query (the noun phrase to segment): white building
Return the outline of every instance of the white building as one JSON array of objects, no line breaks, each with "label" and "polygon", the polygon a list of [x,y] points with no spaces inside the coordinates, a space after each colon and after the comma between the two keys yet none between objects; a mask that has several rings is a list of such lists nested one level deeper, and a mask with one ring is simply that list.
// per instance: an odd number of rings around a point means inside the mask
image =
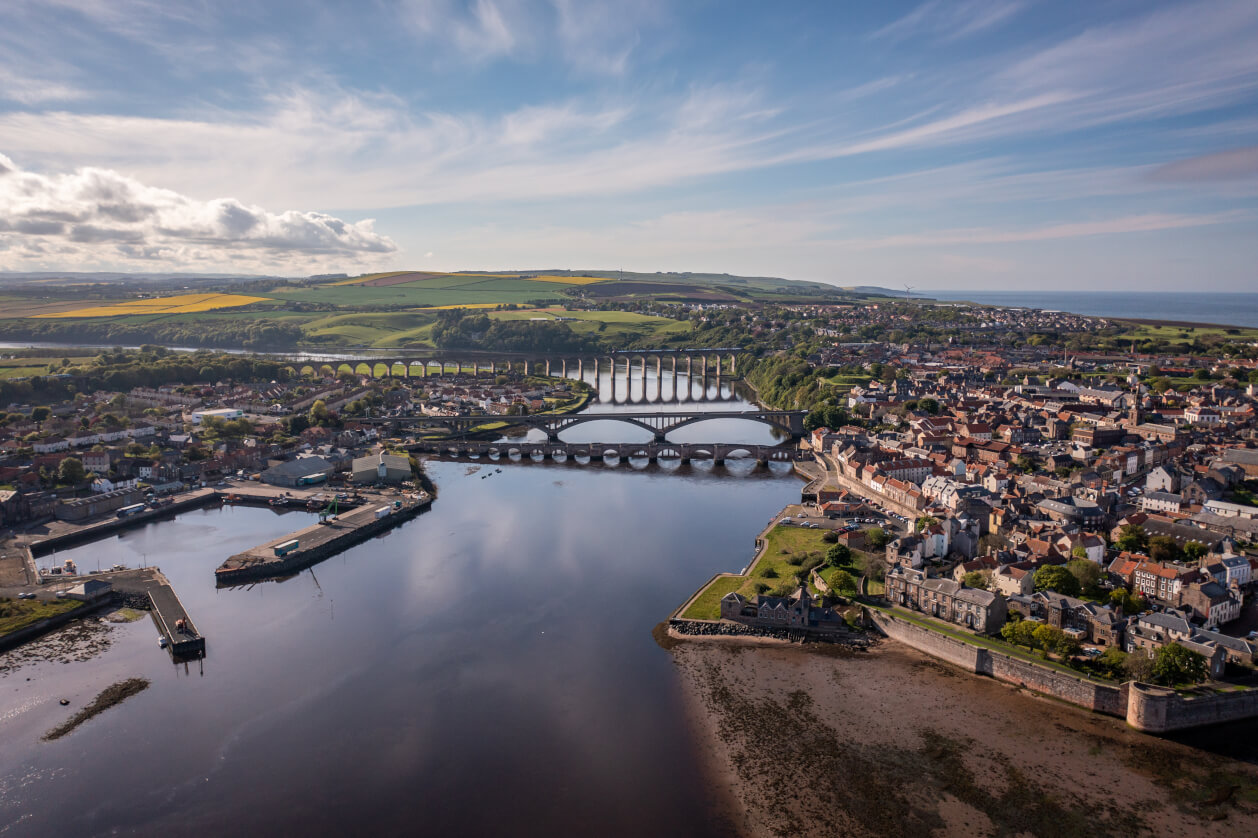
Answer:
[{"label": "white building", "polygon": [[217,409],[196,410],[191,413],[191,417],[193,424],[199,424],[207,417],[224,420],[225,421],[237,419],[243,417],[243,411],[235,408],[219,408]]}]

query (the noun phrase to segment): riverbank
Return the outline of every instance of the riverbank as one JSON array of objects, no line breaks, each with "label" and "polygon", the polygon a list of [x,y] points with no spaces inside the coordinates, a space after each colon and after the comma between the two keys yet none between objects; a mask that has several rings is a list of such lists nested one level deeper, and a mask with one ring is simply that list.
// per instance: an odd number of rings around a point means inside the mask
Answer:
[{"label": "riverbank", "polygon": [[672,650],[689,723],[713,789],[739,805],[730,817],[743,835],[868,836],[1025,834],[1041,836],[1228,836],[1258,832],[1258,767],[1183,744],[1147,737],[1110,718],[1078,711],[995,681],[972,678],[890,639],[863,653],[817,654],[808,646],[751,645],[682,640]]}]

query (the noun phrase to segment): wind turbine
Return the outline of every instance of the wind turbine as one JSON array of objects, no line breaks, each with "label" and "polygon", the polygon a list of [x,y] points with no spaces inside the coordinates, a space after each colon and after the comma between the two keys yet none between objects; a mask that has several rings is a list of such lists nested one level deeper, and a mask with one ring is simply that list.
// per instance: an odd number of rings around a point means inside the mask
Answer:
[{"label": "wind turbine", "polygon": [[911,299],[912,292],[914,289],[914,287],[907,284],[904,285],[905,290],[906,300]]}]

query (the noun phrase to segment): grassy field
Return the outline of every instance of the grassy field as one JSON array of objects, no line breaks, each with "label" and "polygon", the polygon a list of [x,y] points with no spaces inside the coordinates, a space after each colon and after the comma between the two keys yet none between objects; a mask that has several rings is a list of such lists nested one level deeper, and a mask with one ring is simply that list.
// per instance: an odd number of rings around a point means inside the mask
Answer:
[{"label": "grassy field", "polygon": [[561,300],[564,285],[551,281],[534,281],[492,276],[444,275],[395,285],[367,286],[359,283],[322,285],[300,288],[282,288],[273,292],[277,298],[334,305],[340,307],[396,306],[429,307],[452,306],[467,304],[523,304],[538,300]]},{"label": "grassy field", "polygon": [[[59,357],[44,358],[40,357],[23,357],[17,358],[0,359],[0,379],[5,379],[47,375],[57,372],[61,368],[63,359]],[[95,356],[69,357],[69,366],[85,363],[91,360]]]},{"label": "grassy field", "polygon": [[606,336],[637,337],[657,337],[663,339],[670,336],[688,334],[692,327],[688,322],[630,312],[612,311],[566,311],[559,307],[510,311],[490,312],[489,316],[494,319],[511,320],[528,320],[541,317],[556,318],[566,318],[567,325],[578,333],[592,333]]},{"label": "grassy field", "polygon": [[771,589],[792,580],[800,565],[791,563],[791,559],[803,560],[811,556],[824,556],[830,545],[823,541],[825,530],[779,525],[769,531],[766,540],[766,547],[748,575],[719,577],[700,594],[681,616],[687,619],[717,620],[720,616],[720,600],[729,593],[735,591],[750,599],[756,595],[755,584],[764,583]]},{"label": "grassy field", "polygon": [[1173,342],[1215,336],[1239,340],[1258,340],[1258,329],[1246,328],[1226,328],[1205,326],[1187,327],[1168,325],[1156,325],[1137,323],[1125,323],[1124,337],[1130,338],[1158,340]]},{"label": "grassy field", "polygon": [[82,605],[78,600],[54,600],[48,601],[34,600],[0,599],[0,635],[7,634],[32,624],[40,620],[70,611]]}]

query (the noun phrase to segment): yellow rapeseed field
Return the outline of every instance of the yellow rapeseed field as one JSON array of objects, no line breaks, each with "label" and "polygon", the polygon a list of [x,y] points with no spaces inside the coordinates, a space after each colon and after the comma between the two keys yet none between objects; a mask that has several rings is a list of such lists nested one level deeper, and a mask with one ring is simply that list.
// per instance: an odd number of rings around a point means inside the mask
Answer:
[{"label": "yellow rapeseed field", "polygon": [[466,304],[455,304],[440,306],[436,306],[422,307],[416,310],[423,311],[448,310],[457,309],[492,309],[504,304],[502,303],[470,303]]},{"label": "yellow rapeseed field", "polygon": [[34,315],[38,318],[66,318],[113,317],[134,315],[196,313],[225,308],[237,307],[268,300],[270,298],[244,295],[215,293],[211,294],[189,294],[158,298],[140,299],[115,304],[82,308],[66,311]]},{"label": "yellow rapeseed field", "polygon": [[528,281],[547,282],[560,284],[579,285],[586,285],[603,282],[612,281],[603,277],[579,276],[540,275],[462,273],[464,274],[451,274],[451,276],[522,279]]}]

